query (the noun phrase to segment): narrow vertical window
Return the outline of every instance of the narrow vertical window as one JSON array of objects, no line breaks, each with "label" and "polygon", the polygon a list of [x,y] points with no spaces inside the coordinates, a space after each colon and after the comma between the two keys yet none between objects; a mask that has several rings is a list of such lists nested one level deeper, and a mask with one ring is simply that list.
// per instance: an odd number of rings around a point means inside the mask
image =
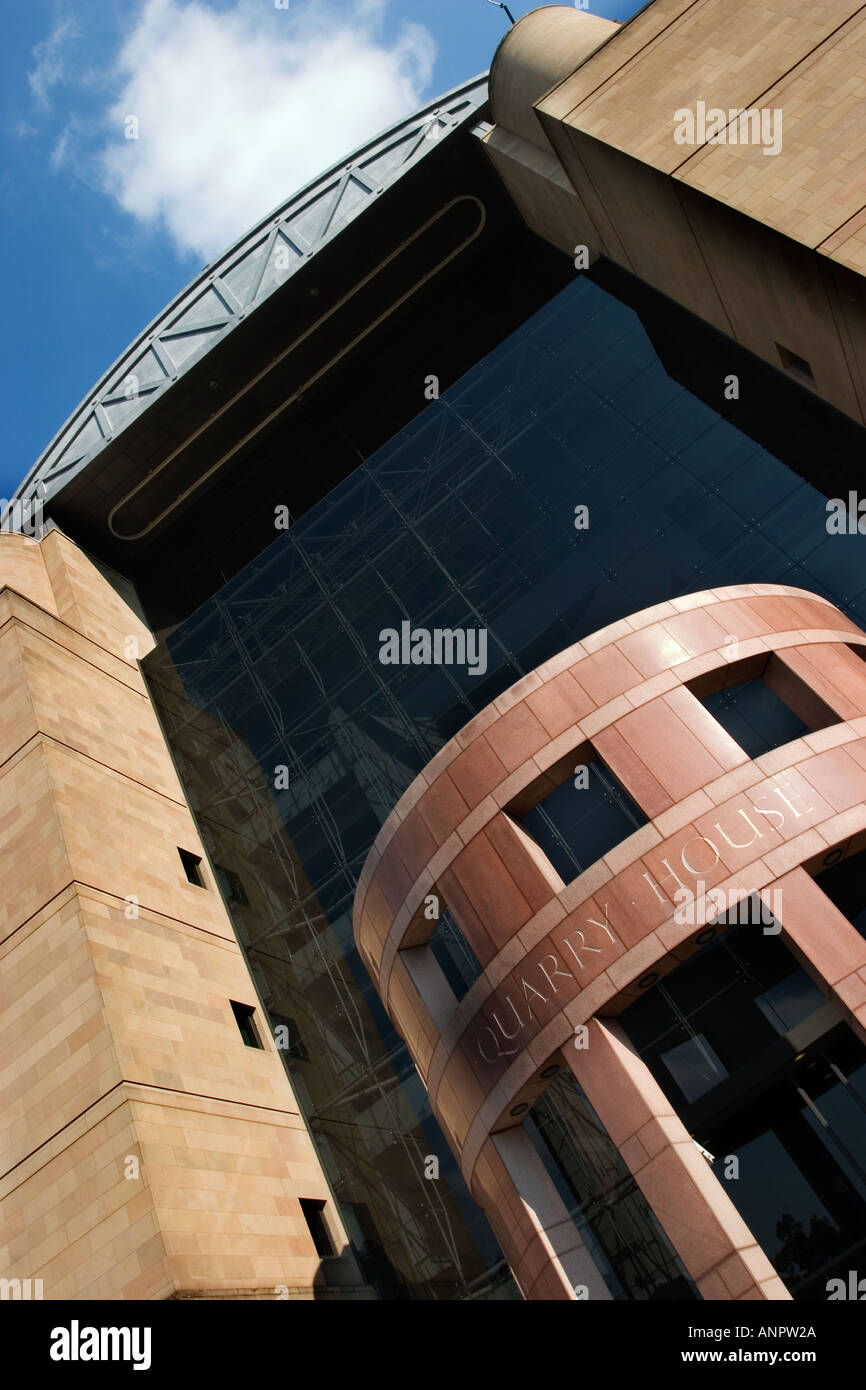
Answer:
[{"label": "narrow vertical window", "polygon": [[201,866],[202,862],[201,857],[179,847],[178,852],[188,881],[196,886],[204,888],[205,884]]},{"label": "narrow vertical window", "polygon": [[317,1253],[322,1258],[333,1257],[336,1253],[327,1228],[324,1217],[325,1201],[317,1199],[300,1199],[300,1205]]},{"label": "narrow vertical window", "polygon": [[262,1049],[263,1045],[254,1021],[255,1010],[253,1006],[242,1004],[235,1001],[230,1001],[233,1012],[240,1032],[244,1042],[247,1046]]}]

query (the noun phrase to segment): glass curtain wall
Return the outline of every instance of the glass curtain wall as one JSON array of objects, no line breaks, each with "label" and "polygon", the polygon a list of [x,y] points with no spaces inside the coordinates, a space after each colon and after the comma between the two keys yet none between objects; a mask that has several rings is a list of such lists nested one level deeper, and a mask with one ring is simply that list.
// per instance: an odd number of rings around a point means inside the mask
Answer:
[{"label": "glass curtain wall", "polygon": [[[818,591],[866,623],[864,539],[827,534],[825,499],[772,456],[667,377],[635,314],[597,286],[579,277],[284,534],[263,527],[260,555],[162,643],[145,667],[210,853],[224,875],[230,909],[271,1017],[290,1020],[286,1064],[367,1277],[386,1298],[515,1297],[516,1293],[489,1227],[462,1183],[405,1049],[391,1028],[354,947],[350,915],[358,876],[377,831],[417,772],[469,718],[527,671],[591,631],[673,595],[745,581],[783,582]],[[469,664],[382,664],[382,631],[412,629],[484,629],[486,660]],[[473,969],[446,923],[443,942],[464,982]],[[629,827],[629,808],[613,786],[602,789],[610,815]],[[556,834],[569,850],[572,827]]]}]

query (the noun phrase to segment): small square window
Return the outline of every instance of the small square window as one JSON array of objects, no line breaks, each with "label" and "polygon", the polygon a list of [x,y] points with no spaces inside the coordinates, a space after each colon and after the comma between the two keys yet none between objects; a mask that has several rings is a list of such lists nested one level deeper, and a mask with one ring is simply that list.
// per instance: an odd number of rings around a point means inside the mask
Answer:
[{"label": "small square window", "polygon": [[815,384],[814,376],[809,361],[778,343],[776,345],[781,363],[787,373],[803,384],[814,388]]},{"label": "small square window", "polygon": [[646,814],[633,800],[603,759],[596,755],[587,763],[571,768],[566,780],[530,810],[523,813],[518,820],[547,857],[565,883],[569,882],[648,822]]},{"label": "small square window", "polygon": [[325,1201],[316,1199],[300,1199],[300,1205],[313,1241],[316,1251],[320,1258],[331,1258],[336,1254],[324,1217]]},{"label": "small square window", "polygon": [[202,888],[206,887],[201,866],[202,862],[201,857],[179,847],[178,852],[188,881],[192,884]]},{"label": "small square window", "polygon": [[756,758],[773,749],[795,740],[810,732],[809,726],[798,717],[763,680],[757,679],[730,686],[702,699],[702,704],[751,758]]},{"label": "small square window", "polygon": [[230,1001],[233,1012],[242,1038],[246,1046],[263,1050],[263,1045],[254,1021],[255,1008],[235,1001]]},{"label": "small square window", "polygon": [[773,653],[738,660],[686,683],[687,688],[752,759],[808,734],[837,723],[839,717],[799,676]]}]

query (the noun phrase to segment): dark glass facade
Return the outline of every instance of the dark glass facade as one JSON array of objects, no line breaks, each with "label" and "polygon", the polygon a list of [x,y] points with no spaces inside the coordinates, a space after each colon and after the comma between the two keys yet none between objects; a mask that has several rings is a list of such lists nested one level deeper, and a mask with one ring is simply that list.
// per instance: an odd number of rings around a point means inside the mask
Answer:
[{"label": "dark glass facade", "polygon": [[[521,818],[524,827],[543,850],[566,883],[570,881],[647,822],[647,817],[628,794],[601,758],[596,757],[587,765],[575,765],[574,785],[570,778]],[[573,789],[580,788],[581,796],[573,796]]]},{"label": "dark glass facade", "polygon": [[429,945],[457,999],[462,999],[482,972],[482,968],[452,915],[446,908],[442,906]]},{"label": "dark glass facade", "polygon": [[827,868],[816,876],[816,880],[830,899],[847,918],[862,936],[866,937],[866,851],[862,850],[843,861]]},{"label": "dark glass facade", "polygon": [[575,1078],[564,1071],[550,1085],[533,1108],[526,1125],[530,1136],[614,1299],[621,1301],[668,1301],[700,1298],[677,1255],[622,1158]]},{"label": "dark glass facade", "polygon": [[827,1279],[843,1277],[863,1259],[866,1235],[866,1049],[772,931],[752,924],[734,927],[673,972],[624,1012],[619,1021],[692,1133],[712,1157],[714,1170],[795,1298],[825,1299]]},{"label": "dark glass facade", "polygon": [[706,697],[702,703],[744,750],[753,758],[800,737],[809,732],[809,728],[762,680],[752,680],[733,685]]},{"label": "dark glass facade", "polygon": [[[825,501],[817,491],[667,376],[635,313],[586,278],[578,278],[278,538],[263,529],[260,555],[163,641],[145,667],[206,845],[234,888],[227,902],[271,1018],[293,1021],[286,1065],[365,1274],[383,1298],[517,1297],[487,1223],[465,1188],[406,1052],[390,1025],[354,948],[351,916],[357,877],[378,830],[407,786],[445,741],[522,674],[591,631],[663,599],[705,588],[749,581],[786,583],[817,591],[866,624],[866,579],[861,538],[827,535]],[[646,1240],[631,1269],[619,1235],[593,1236],[615,1274],[617,1297],[671,1297],[683,1275],[631,1186],[619,1194]],[[381,632],[408,622],[414,628],[487,630],[485,670],[456,665],[391,665],[380,662]],[[552,1097],[533,1122],[559,1172],[571,1162],[554,1132],[580,1133],[573,1096]],[[746,695],[732,710],[767,746],[781,738],[773,709]],[[621,787],[598,785],[610,833],[629,834],[635,818]],[[546,814],[566,878],[580,859],[580,827],[559,825],[552,803]],[[466,989],[473,973],[452,935],[444,944]],[[624,1179],[618,1171],[596,1189],[593,1220]],[[430,1155],[439,1158],[439,1179],[424,1177]],[[589,526],[576,526],[580,507],[588,508]],[[683,1074],[702,1074],[687,1057]]]}]

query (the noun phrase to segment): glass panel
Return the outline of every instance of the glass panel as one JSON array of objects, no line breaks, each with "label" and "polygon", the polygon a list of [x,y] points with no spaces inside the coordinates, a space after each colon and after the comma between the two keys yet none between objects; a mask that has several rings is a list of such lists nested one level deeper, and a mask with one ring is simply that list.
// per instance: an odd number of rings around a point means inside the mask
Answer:
[{"label": "glass panel", "polygon": [[648,818],[628,794],[604,762],[597,758],[575,779],[570,778],[535,807],[521,818],[522,824],[551,861],[565,883],[570,881],[647,822]]},{"label": "glass panel", "polygon": [[748,754],[753,758],[800,737],[811,730],[762,680],[752,680],[722,690],[703,698],[701,702]]},{"label": "glass panel", "polygon": [[[777,1134],[769,1129],[736,1151],[740,1174],[735,1188],[733,1181],[726,1184],[741,1213],[782,1278],[796,1282],[814,1265],[844,1248],[845,1240],[837,1224],[794,1161]],[[724,1181],[724,1168],[730,1156],[715,1159],[714,1168],[718,1176]]]},{"label": "glass panel", "polygon": [[861,850],[816,875],[816,881],[834,904],[848,919],[862,936],[866,936],[866,850]]},{"label": "glass panel", "polygon": [[[211,857],[243,883],[250,905],[231,908],[267,1010],[294,1021],[309,1059],[285,1056],[305,1117],[366,1270],[383,1297],[516,1297],[492,1231],[465,1188],[405,1049],[391,1026],[353,945],[352,906],[359,873],[379,829],[405,789],[447,739],[527,671],[599,627],[674,596],[722,584],[780,581],[825,592],[857,620],[866,622],[861,544],[826,543],[824,498],[664,374],[637,315],[584,277],[574,281],[275,540],[271,516],[246,515],[245,526],[262,528],[258,557],[170,635],[145,666]],[[655,1060],[700,1036],[729,1076],[692,1104],[709,1105],[765,1049],[787,1047],[777,1022],[799,1006],[777,987],[793,970],[767,955],[760,932],[717,953],[710,972],[672,978],[632,1023]],[[565,787],[537,813],[565,879],[643,821],[596,763],[587,792]],[[460,627],[487,632],[485,671],[462,664],[383,664],[380,632],[404,623],[429,630]],[[225,276],[240,296],[257,267],[253,255]],[[599,1220],[618,1221],[615,1185],[599,1206]],[[423,1156],[440,1157],[440,1182],[423,1182]],[[640,1297],[638,1275],[617,1274],[621,1287]],[[578,504],[590,507],[589,530],[573,527]],[[327,212],[326,197],[307,216],[309,231]]]},{"label": "glass panel", "polygon": [[803,969],[797,970],[761,995],[755,996],[755,1003],[774,1028],[780,1033],[784,1034],[803,1022],[825,1004],[826,998],[809,975]]},{"label": "glass panel", "polygon": [[660,1054],[660,1058],[669,1071],[687,1100],[692,1101],[705,1094],[729,1074],[702,1033]]},{"label": "glass panel", "polygon": [[576,1079],[563,1072],[548,1087],[533,1108],[525,1125],[533,1142],[615,1299],[652,1300],[689,1299],[699,1297],[658,1221]]},{"label": "glass panel", "polygon": [[[673,1103],[687,1128],[713,1157],[713,1169],[795,1298],[825,1299],[827,1279],[842,1276],[866,1248],[866,1050],[828,1006],[825,997],[777,939],[741,925],[679,967],[621,1015],[619,1021]],[[819,1013],[830,1024],[800,1052],[788,1033]]]},{"label": "glass panel", "polygon": [[462,999],[482,972],[482,968],[453,917],[446,909],[441,914],[429,943],[435,957],[458,999]]}]

